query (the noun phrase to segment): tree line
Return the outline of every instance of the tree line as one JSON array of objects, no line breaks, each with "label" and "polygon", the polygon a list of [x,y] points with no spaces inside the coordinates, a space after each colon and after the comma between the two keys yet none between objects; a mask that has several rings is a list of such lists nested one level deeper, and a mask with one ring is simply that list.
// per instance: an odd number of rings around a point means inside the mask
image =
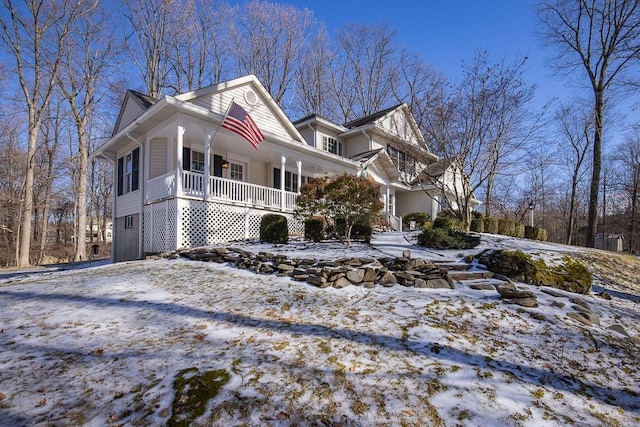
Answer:
[{"label": "tree line", "polygon": [[[554,66],[576,82],[586,82],[588,89],[576,91],[574,99],[535,105],[536,82],[526,81],[527,57],[495,58],[487,51],[476,51],[472,58],[461,58],[461,74],[454,78],[446,76],[424,58],[400,46],[395,29],[386,24],[350,24],[331,32],[308,10],[286,4],[255,0],[237,4],[214,0],[135,0],[108,3],[95,0],[4,0],[0,20],[1,53],[0,86],[7,101],[0,109],[0,223],[2,264],[23,266],[46,259],[45,255],[70,247],[72,260],[87,260],[86,230],[91,230],[90,239],[105,241],[112,194],[111,165],[90,155],[111,134],[126,89],[133,88],[156,98],[192,90],[246,74],[255,74],[292,119],[314,113],[341,124],[402,102],[408,104],[431,152],[456,161],[469,179],[469,190],[484,202],[484,215],[522,219],[534,205],[538,225],[548,228],[552,240],[593,246],[596,231],[621,231],[627,233],[628,250],[638,250],[637,199],[639,159],[634,155],[640,136],[638,124],[628,127],[626,140],[616,148],[607,143],[607,127],[625,113],[614,109],[616,97],[639,85],[634,69],[640,60],[640,3],[636,0],[574,0],[540,1],[537,6],[541,39],[550,54],[558,54]],[[460,206],[469,206],[470,191],[459,195]],[[464,209],[458,213],[469,222],[471,213]]]}]

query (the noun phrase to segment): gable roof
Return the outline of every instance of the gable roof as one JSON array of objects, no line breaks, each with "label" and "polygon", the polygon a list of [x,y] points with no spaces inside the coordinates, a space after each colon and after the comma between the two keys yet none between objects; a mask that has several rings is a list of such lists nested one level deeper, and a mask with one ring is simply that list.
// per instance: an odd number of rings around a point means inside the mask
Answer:
[{"label": "gable roof", "polygon": [[[291,121],[281,108],[272,97],[255,75],[249,75],[230,80],[192,91],[175,96],[176,100],[190,103],[211,110],[212,97],[217,96],[223,97],[227,95],[227,97],[237,96],[233,99],[244,99],[244,104],[243,106],[257,123],[260,112],[252,111],[249,107],[254,106],[257,108],[262,107],[256,101],[260,99],[266,108],[262,113],[262,118],[271,120],[272,117],[278,124],[270,123],[275,127],[266,131],[274,131],[276,127],[283,130],[280,136],[286,136],[294,141],[306,144],[305,140]],[[242,87],[250,87],[254,93],[255,99],[247,99],[245,94],[238,93]],[[265,129],[258,122],[258,125],[263,132]],[[230,103],[226,103],[222,108],[226,108]],[[224,116],[225,111],[217,111]],[[242,103],[242,101],[236,101],[236,103]]]},{"label": "gable roof", "polygon": [[119,130],[125,127],[129,124],[149,108],[159,101],[154,98],[134,90],[127,90],[112,132],[112,136],[118,133]]},{"label": "gable roof", "polygon": [[388,108],[368,115],[343,124],[344,128],[351,129],[358,127],[363,126],[367,124],[372,123],[381,118],[385,116],[389,113],[395,110],[404,104],[398,104]]},{"label": "gable roof", "polygon": [[411,181],[410,185],[415,185],[421,183],[435,183],[439,178],[443,176],[445,172],[449,169],[454,162],[452,159],[446,158],[431,163],[425,167],[415,179]]}]

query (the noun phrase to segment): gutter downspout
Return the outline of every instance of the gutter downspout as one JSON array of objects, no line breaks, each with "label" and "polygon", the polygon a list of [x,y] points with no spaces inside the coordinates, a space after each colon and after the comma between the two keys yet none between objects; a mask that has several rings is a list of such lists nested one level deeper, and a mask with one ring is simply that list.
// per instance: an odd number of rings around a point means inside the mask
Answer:
[{"label": "gutter downspout", "polygon": [[[138,246],[138,259],[142,259],[144,255],[144,248],[143,221],[144,211],[145,187],[145,183],[144,174],[147,172],[144,169],[141,174],[139,172],[139,180],[142,175],[140,187],[140,207],[139,226],[138,237],[139,241]],[[131,136],[128,131],[125,136],[139,146],[141,152],[139,170],[142,169],[140,166],[144,164],[145,155],[144,148],[144,144],[139,141]]]},{"label": "gutter downspout", "polygon": [[[111,216],[112,222],[111,257],[111,263],[115,263],[115,245],[114,243],[116,239],[115,213],[115,208],[117,193],[117,187],[116,191],[112,191],[112,212]],[[97,155],[107,160],[112,166],[114,171],[114,176],[118,176],[117,175],[116,167],[117,163],[115,159],[111,159],[102,152]]]},{"label": "gutter downspout", "polygon": [[366,133],[365,129],[362,129],[361,132],[366,138],[367,136],[368,142],[368,151],[373,150],[372,145],[372,140],[371,136]]}]

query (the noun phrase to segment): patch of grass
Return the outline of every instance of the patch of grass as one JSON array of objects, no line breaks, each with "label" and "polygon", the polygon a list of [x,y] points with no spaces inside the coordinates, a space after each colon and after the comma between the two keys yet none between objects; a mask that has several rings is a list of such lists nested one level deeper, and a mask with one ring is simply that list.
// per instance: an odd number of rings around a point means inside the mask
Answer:
[{"label": "patch of grass", "polygon": [[175,426],[179,427],[191,425],[192,421],[204,413],[207,402],[216,396],[219,392],[230,380],[230,374],[224,369],[206,371],[201,373],[197,368],[189,368],[180,371],[177,375],[173,386],[174,392],[174,400],[172,408],[172,413],[167,425],[171,427]]},{"label": "patch of grass", "polygon": [[532,397],[533,397],[538,400],[542,399],[544,397],[545,393],[544,389],[538,388],[532,391],[531,392]]}]

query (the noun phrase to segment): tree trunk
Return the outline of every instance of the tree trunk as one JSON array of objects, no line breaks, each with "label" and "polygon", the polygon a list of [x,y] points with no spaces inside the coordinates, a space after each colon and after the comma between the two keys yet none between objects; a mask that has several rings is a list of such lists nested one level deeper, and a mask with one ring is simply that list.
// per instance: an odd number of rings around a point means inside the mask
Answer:
[{"label": "tree trunk", "polygon": [[27,154],[27,164],[23,192],[21,227],[20,242],[17,263],[17,267],[26,267],[30,265],[31,234],[32,228],[33,202],[33,191],[35,167],[35,161],[36,144],[39,130],[39,126],[35,125],[35,112],[30,108],[29,115],[29,120],[30,124]]},{"label": "tree trunk", "polygon": [[569,246],[572,244],[577,212],[577,194],[578,176],[578,172],[577,167],[572,177],[572,183],[570,201],[569,215],[567,231],[566,242]]},{"label": "tree trunk", "polygon": [[602,137],[603,125],[604,103],[604,89],[598,88],[595,92],[595,109],[594,113],[595,117],[594,142],[593,149],[592,177],[590,187],[590,195],[588,209],[588,220],[586,242],[586,247],[594,247],[598,216],[598,198],[600,187],[602,160]]},{"label": "tree trunk", "polygon": [[74,261],[81,261],[87,259],[86,250],[86,241],[87,191],[88,152],[88,146],[86,138],[86,123],[77,122],[78,140],[78,156],[79,160],[78,181],[78,187],[76,198],[77,220],[76,238],[74,254]]}]

